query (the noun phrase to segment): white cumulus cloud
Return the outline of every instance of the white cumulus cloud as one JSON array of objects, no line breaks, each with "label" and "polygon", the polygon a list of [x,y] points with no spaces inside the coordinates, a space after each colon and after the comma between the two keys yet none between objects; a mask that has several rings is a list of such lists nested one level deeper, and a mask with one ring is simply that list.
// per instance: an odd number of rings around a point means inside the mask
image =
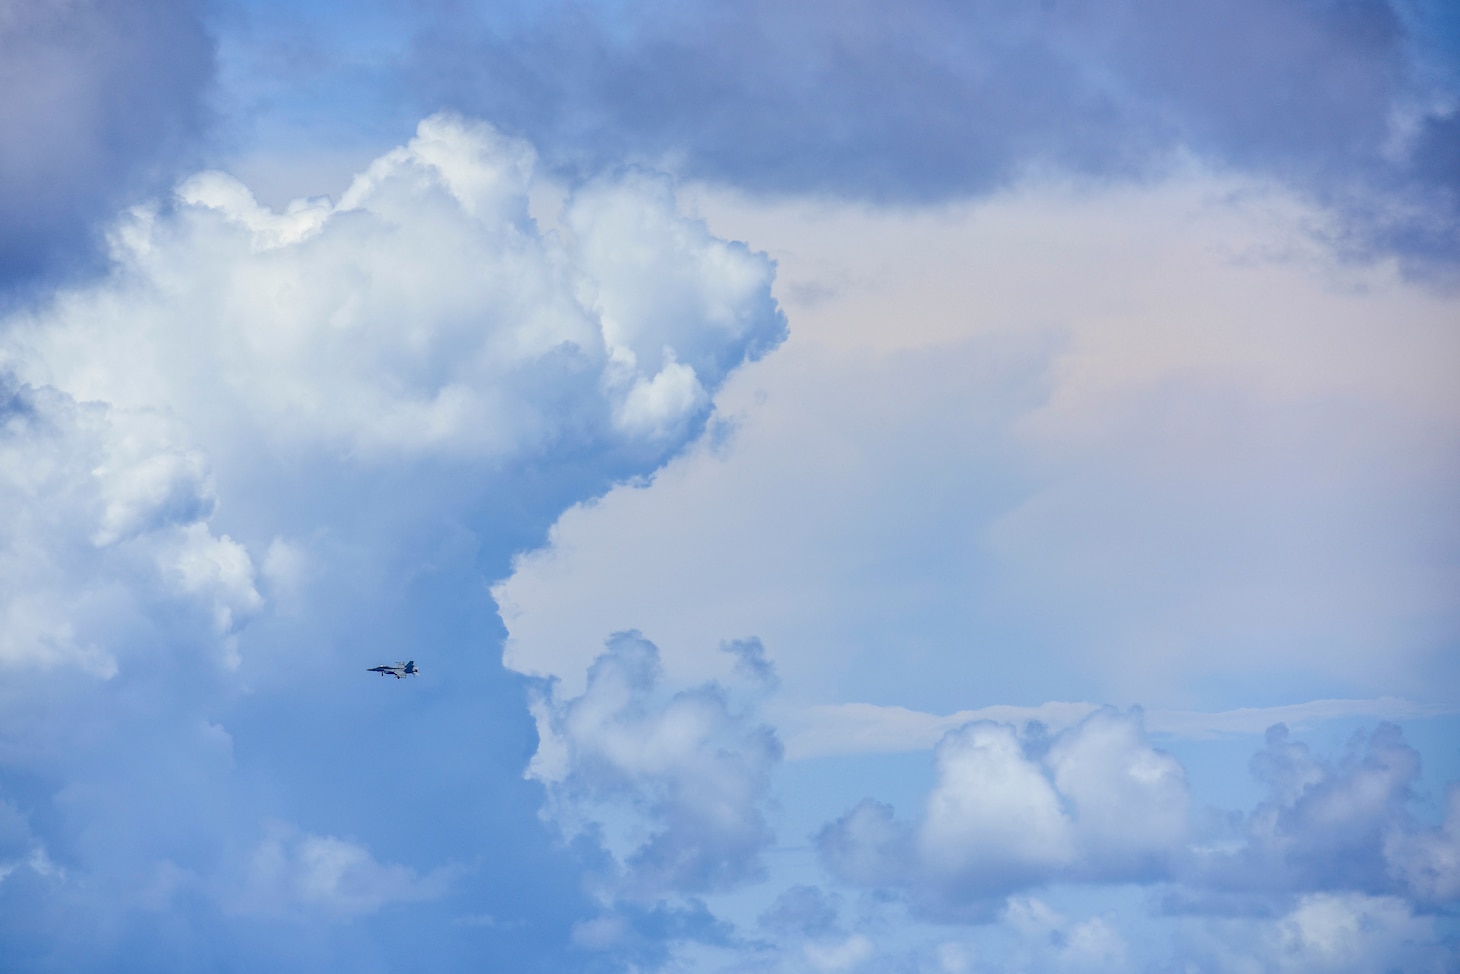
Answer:
[{"label": "white cumulus cloud", "polygon": [[[365,916],[389,904],[457,894],[436,864],[453,858],[416,844],[387,856],[371,822],[338,822],[382,758],[359,743],[384,725],[359,697],[363,666],[396,657],[381,644],[430,636],[431,665],[461,697],[393,696],[423,718],[375,747],[403,755],[405,741],[504,702],[501,727],[528,733],[516,686],[479,656],[491,602],[482,585],[568,506],[623,478],[649,474],[706,422],[714,393],[733,369],[781,341],[786,324],[770,293],[774,262],[682,215],[667,182],[643,172],[604,178],[571,193],[554,229],[538,225],[529,212],[534,150],[482,124],[446,114],[424,120],[413,139],[370,164],[340,195],[266,208],[233,176],[211,171],[121,215],[111,229],[109,270],[0,315],[0,675],[0,729],[0,799],[21,810],[26,840],[0,851],[14,893],[32,848],[46,848],[71,876],[65,903],[43,898],[8,927],[55,944],[133,908],[197,910],[198,922],[232,928],[256,915]],[[743,752],[705,770],[674,742],[685,729],[737,740],[737,719],[709,687],[640,726],[608,719],[624,738],[598,762],[609,768],[647,741],[664,745],[652,764],[624,764],[627,778],[650,783],[659,830],[624,866],[646,886],[722,884],[751,869],[767,829],[756,807],[778,749],[769,734],[746,728]],[[421,820],[468,791],[497,801],[501,780],[461,779],[459,755],[519,754],[511,744],[465,734],[443,764],[411,762],[412,794],[380,800]],[[516,858],[550,842],[526,808],[540,793],[519,781],[501,807]],[[492,825],[445,814],[437,848],[478,841]],[[258,839],[258,821],[308,821],[308,829],[280,826]],[[443,613],[436,598],[456,584],[464,595]],[[538,884],[566,886],[565,866]],[[449,680],[469,665],[484,681]]]},{"label": "white cumulus cloud", "polygon": [[1179,959],[1186,970],[1203,974],[1247,970],[1289,974],[1364,974],[1375,971],[1401,970],[1409,974],[1439,974],[1453,970],[1454,953],[1445,943],[1433,917],[1420,914],[1402,898],[1355,893],[1321,893],[1305,895],[1276,918],[1251,920],[1239,919],[1208,920],[1186,926],[1178,942]]},{"label": "white cumulus cloud", "polygon": [[74,666],[103,678],[117,672],[118,630],[134,612],[162,611],[170,600],[183,599],[205,610],[214,623],[212,637],[225,637],[260,604],[250,554],[228,536],[215,534],[207,523],[216,503],[205,457],[182,438],[179,428],[154,414],[109,408],[101,403],[82,403],[55,389],[11,385],[0,404],[0,646],[0,666]]},{"label": "white cumulus cloud", "polygon": [[[480,123],[442,114],[423,121],[414,140],[372,162],[338,200],[297,201],[280,214],[259,205],[244,185],[224,173],[204,173],[181,184],[174,201],[136,207],[112,234],[114,273],[100,285],[75,290],[10,327],[0,360],[27,382],[52,384],[81,399],[169,411],[204,429],[209,444],[227,427],[275,442],[332,449],[375,460],[426,454],[491,457],[644,441],[657,450],[699,418],[728,370],[779,342],[785,324],[768,291],[774,267],[764,256],[711,236],[703,224],[680,216],[667,184],[644,174],[602,181],[569,198],[562,222],[569,232],[543,231],[527,213],[534,158],[531,148]],[[143,477],[128,490],[145,498],[156,489]]]}]

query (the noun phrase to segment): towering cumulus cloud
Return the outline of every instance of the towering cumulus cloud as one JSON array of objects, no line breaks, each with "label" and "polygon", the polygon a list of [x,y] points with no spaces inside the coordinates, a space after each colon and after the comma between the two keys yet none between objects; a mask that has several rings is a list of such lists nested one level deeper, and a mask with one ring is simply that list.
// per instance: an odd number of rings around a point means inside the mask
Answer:
[{"label": "towering cumulus cloud", "polygon": [[[112,969],[120,956],[150,969],[195,969],[231,955],[248,969],[316,969],[311,950],[353,965],[354,953],[404,942],[346,931],[355,920],[421,905],[435,963],[494,944],[526,969],[562,967],[572,922],[589,917],[570,864],[535,819],[539,793],[520,778],[531,728],[520,685],[498,667],[487,578],[504,573],[515,548],[541,536],[560,508],[655,467],[699,430],[727,373],[781,341],[785,322],[770,294],[772,262],[680,215],[666,180],[634,171],[577,186],[550,230],[528,212],[534,151],[473,120],[436,115],[407,144],[376,159],[339,197],[265,208],[233,177],[213,171],[186,179],[171,198],[133,207],[111,229],[111,271],[0,325],[0,925],[0,954],[73,970]],[[713,886],[763,839],[753,806],[730,827],[688,780],[665,833],[634,861],[648,885],[697,875]],[[431,674],[395,692],[363,668],[410,654]],[[733,737],[735,721],[709,691],[672,708],[669,720],[696,714]],[[739,772],[752,804],[776,747],[753,736]],[[669,783],[692,768],[683,754],[655,772]],[[584,703],[565,727],[593,724]],[[710,853],[685,852],[709,835]]]}]

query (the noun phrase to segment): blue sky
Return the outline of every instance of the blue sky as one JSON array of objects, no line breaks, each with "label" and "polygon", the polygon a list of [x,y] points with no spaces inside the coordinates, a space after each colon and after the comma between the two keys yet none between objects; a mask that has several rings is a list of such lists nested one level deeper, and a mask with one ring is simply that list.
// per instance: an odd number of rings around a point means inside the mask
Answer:
[{"label": "blue sky", "polygon": [[[1439,0],[805,3],[22,3],[0,11],[0,945],[1,968],[18,971],[1085,972],[1094,971],[1441,972],[1460,964],[1460,393],[1460,19]],[[412,657],[423,672],[403,682],[365,668]]]}]

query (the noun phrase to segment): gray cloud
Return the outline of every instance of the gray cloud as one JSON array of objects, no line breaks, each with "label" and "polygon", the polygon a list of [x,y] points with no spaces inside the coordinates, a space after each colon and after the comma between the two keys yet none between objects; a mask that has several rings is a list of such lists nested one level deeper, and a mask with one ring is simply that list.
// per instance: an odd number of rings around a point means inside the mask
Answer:
[{"label": "gray cloud", "polygon": [[214,72],[214,46],[203,21],[204,5],[196,0],[164,0],[146,3],[111,3],[100,0],[12,0],[0,5],[0,288],[17,285],[42,274],[86,266],[99,252],[91,229],[121,206],[165,187],[188,161],[188,149],[208,118],[204,100]]},{"label": "gray cloud", "polygon": [[1337,760],[1324,758],[1276,724],[1250,764],[1268,794],[1250,813],[1229,813],[1224,821],[1192,814],[1182,765],[1147,742],[1138,719],[1105,709],[1052,737],[1032,722],[1021,734],[1010,725],[978,721],[946,735],[935,754],[936,779],[918,819],[906,822],[887,804],[866,799],[820,831],[815,840],[823,864],[836,879],[851,886],[896,891],[920,914],[946,920],[991,922],[1009,893],[1060,883],[1164,883],[1167,914],[1269,919],[1305,909],[1315,919],[1335,903],[1380,898],[1404,914],[1441,907],[1460,896],[1460,784],[1450,784],[1444,821],[1430,826],[1416,819],[1412,807],[1420,785],[1419,756],[1392,723],[1356,737]]},{"label": "gray cloud", "polygon": [[895,6],[822,2],[672,5],[647,1],[604,8],[562,4],[508,17],[483,12],[475,30],[462,26],[461,7],[419,43],[418,76],[426,91],[528,133],[558,165],[596,167],[609,158],[673,159],[685,172],[760,190],[835,194],[881,201],[926,201],[989,192],[1032,170],[1053,168],[1102,177],[1141,177],[1173,166],[1182,152],[1290,182],[1342,215],[1333,239],[1349,247],[1396,249],[1417,258],[1457,256],[1458,167],[1445,165],[1456,153],[1458,81],[1450,71],[1429,69],[1454,43],[1442,6],[1373,0],[1197,2],[1174,7],[1150,0],[1098,4],[922,1]]},{"label": "gray cloud", "polygon": [[1269,729],[1264,746],[1252,759],[1252,772],[1267,788],[1267,797],[1243,819],[1240,829],[1241,846],[1233,851],[1208,851],[1195,857],[1188,883],[1194,888],[1229,894],[1227,909],[1243,909],[1241,893],[1253,894],[1259,904],[1263,895],[1346,890],[1369,895],[1396,896],[1421,904],[1447,902],[1460,898],[1460,850],[1455,833],[1460,810],[1453,783],[1446,818],[1438,827],[1425,826],[1416,820],[1410,807],[1420,785],[1420,758],[1396,725],[1386,723],[1354,739],[1339,760],[1327,760],[1290,735],[1284,724]]}]

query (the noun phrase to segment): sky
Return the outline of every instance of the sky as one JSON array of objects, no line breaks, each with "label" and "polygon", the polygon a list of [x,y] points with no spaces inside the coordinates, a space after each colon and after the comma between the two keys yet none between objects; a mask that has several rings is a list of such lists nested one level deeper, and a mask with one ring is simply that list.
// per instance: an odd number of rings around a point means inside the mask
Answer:
[{"label": "sky", "polygon": [[[841,1],[177,0],[0,0],[0,968],[12,972],[582,972],[588,974],[1119,972],[1451,972],[1460,967],[1460,64],[1460,12],[1444,0]],[[410,658],[421,673],[399,681],[367,668]]]}]

